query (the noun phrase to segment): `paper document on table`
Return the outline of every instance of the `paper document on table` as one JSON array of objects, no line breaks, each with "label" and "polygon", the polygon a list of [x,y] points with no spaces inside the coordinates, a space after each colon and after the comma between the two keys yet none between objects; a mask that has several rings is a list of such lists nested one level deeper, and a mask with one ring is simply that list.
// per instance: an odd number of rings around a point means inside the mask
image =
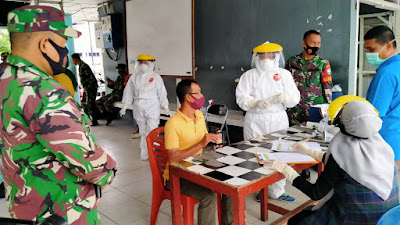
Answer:
[{"label": "paper document on table", "polygon": [[269,135],[280,138],[286,137],[290,137],[290,136],[283,134],[277,133],[273,133]]},{"label": "paper document on table", "polygon": [[302,133],[305,131],[291,127],[290,126],[287,130],[287,131],[297,133]]},{"label": "paper document on table", "polygon": [[271,150],[276,151],[292,151],[291,145],[297,142],[291,141],[281,140],[271,141],[272,145]]},{"label": "paper document on table", "polygon": [[313,135],[312,134],[302,133],[296,133],[292,135],[305,138],[313,138]]},{"label": "paper document on table", "polygon": [[267,162],[271,160],[279,160],[286,163],[300,164],[307,163],[318,163],[315,159],[308,155],[299,153],[290,153],[280,152],[277,152],[273,153],[256,153],[256,157],[258,161],[260,164],[264,164]]},{"label": "paper document on table", "polygon": [[[276,151],[280,151],[280,152],[284,151],[291,152],[293,151],[292,145],[296,143],[297,142],[292,141],[282,140],[271,141],[272,145],[271,150]],[[305,142],[310,148],[318,150],[322,150],[320,144],[316,142]]]}]

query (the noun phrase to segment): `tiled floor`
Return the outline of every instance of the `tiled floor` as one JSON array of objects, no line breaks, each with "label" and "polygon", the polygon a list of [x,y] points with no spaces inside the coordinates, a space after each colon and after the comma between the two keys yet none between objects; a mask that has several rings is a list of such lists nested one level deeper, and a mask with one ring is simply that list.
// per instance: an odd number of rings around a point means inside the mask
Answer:
[{"label": "tiled floor", "polygon": [[[116,177],[112,184],[105,189],[103,193],[103,197],[99,204],[100,215],[103,225],[148,225],[150,220],[151,199],[152,187],[152,176],[148,162],[140,160],[139,139],[131,139],[130,136],[134,129],[132,124],[125,120],[118,120],[113,122],[110,126],[101,125],[92,128],[92,133],[96,139],[96,143],[104,149],[117,161],[119,169]],[[260,214],[259,203],[254,200],[255,194],[247,196],[246,205],[246,214],[247,224],[268,224],[278,219],[280,215],[270,211],[269,214],[269,220],[265,222],[260,221]],[[289,184],[287,184],[286,191],[297,199],[294,203],[283,202],[276,200],[270,200],[275,204],[284,208],[293,209],[308,200],[306,196]],[[171,224],[171,210],[169,201],[164,201],[161,207],[158,218],[158,224],[164,225]],[[7,206],[3,198],[0,202],[0,217],[8,217]],[[100,121],[103,125],[106,121]],[[195,219],[197,218],[196,212]]]}]

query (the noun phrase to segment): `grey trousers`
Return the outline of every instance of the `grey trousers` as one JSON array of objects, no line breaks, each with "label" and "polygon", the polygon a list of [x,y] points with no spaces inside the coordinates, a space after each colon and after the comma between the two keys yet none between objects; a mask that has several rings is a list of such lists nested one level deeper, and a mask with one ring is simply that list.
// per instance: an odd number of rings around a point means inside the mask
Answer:
[{"label": "grey trousers", "polygon": [[[198,225],[211,225],[217,223],[217,197],[215,193],[211,190],[207,188],[183,179],[180,179],[180,185],[181,193],[190,196],[199,201],[198,212]],[[221,211],[222,217],[221,219],[222,225],[228,225],[233,224],[233,202],[232,198],[224,195],[222,195],[221,204]],[[169,183],[167,180],[166,187],[169,190]]]}]

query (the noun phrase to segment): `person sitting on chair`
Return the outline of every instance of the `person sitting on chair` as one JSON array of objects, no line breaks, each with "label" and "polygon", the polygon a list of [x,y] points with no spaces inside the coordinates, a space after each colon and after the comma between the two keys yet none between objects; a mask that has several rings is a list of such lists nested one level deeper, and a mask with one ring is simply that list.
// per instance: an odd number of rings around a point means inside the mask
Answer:
[{"label": "person sitting on chair", "polygon": [[96,101],[96,104],[100,113],[104,115],[107,120],[106,126],[107,125],[108,125],[112,122],[113,118],[113,113],[114,105],[113,107],[114,102],[121,101],[122,99],[124,88],[124,81],[126,73],[126,65],[124,64],[119,64],[116,68],[118,71],[119,76],[117,77],[116,81],[114,81],[107,77],[106,80],[109,88],[113,89],[112,93],[109,94],[101,97],[101,98]]},{"label": "person sitting on chair", "polygon": [[288,224],[311,224],[315,225],[322,224],[376,224],[377,220],[388,210],[399,204],[399,197],[398,180],[394,158],[394,152],[378,132],[382,126],[382,121],[373,106],[364,99],[354,96],[342,96],[331,103],[329,109],[329,115],[332,119],[336,118],[333,123],[339,125],[340,131],[333,138],[326,153],[321,151],[312,149],[304,142],[300,142],[293,145],[293,149],[301,153],[308,154],[325,164],[325,169],[314,185],[310,183],[302,177],[291,167],[280,161],[272,161],[265,167],[274,169],[283,174],[288,180],[293,182],[293,186],[300,190],[313,200],[320,200],[316,206],[304,210],[289,220]]},{"label": "person sitting on chair", "polygon": [[[164,131],[165,137],[165,147],[167,152],[169,163],[176,163],[185,158],[202,153],[202,148],[206,147],[211,142],[217,143],[219,138],[217,134],[208,133],[203,114],[199,109],[204,105],[204,96],[202,95],[200,87],[196,81],[188,79],[181,81],[178,85],[176,90],[179,101],[182,107],[177,110],[176,114],[167,121]],[[217,198],[215,193],[211,190],[207,188],[183,179],[180,182],[181,193],[192,197],[199,201],[198,216],[198,225],[208,225],[215,224],[217,220]],[[232,198],[223,195],[221,204],[222,214],[222,224],[233,224],[233,219]],[[167,188],[169,188],[169,167],[167,164],[163,176]]]}]

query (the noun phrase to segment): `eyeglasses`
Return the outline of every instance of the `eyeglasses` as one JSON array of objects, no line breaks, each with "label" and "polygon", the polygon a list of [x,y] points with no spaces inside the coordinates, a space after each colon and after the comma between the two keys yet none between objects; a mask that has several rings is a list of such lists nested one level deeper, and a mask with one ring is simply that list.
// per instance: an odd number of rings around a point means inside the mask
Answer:
[{"label": "eyeglasses", "polygon": [[193,94],[203,94],[200,92],[194,92],[192,93],[187,93],[192,95]]}]

